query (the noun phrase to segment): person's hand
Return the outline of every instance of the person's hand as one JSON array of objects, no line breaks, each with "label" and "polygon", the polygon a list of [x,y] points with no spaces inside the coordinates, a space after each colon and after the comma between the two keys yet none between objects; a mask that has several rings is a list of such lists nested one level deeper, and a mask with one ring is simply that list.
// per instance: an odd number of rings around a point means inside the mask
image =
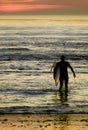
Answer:
[{"label": "person's hand", "polygon": [[73,75],[75,79],[76,75],[76,74],[74,73]]}]

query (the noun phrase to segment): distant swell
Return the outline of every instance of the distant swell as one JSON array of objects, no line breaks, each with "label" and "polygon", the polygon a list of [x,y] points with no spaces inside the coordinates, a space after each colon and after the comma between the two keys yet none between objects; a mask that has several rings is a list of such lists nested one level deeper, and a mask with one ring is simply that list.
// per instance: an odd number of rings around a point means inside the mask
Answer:
[{"label": "distant swell", "polygon": [[[13,60],[53,60],[57,59],[58,61],[59,58],[63,53],[53,55],[51,54],[47,55],[49,54],[45,55],[47,54],[35,54],[37,53],[31,54],[33,53],[29,54],[21,54],[21,52],[17,53],[17,52],[13,54],[13,53],[8,54],[10,53],[4,54],[0,54],[0,61],[4,61],[2,60],[6,61]],[[67,54],[66,53],[66,57],[67,57],[72,60],[88,60],[88,55],[86,54],[84,55],[78,54],[79,55],[75,54],[69,54],[71,55]]]}]

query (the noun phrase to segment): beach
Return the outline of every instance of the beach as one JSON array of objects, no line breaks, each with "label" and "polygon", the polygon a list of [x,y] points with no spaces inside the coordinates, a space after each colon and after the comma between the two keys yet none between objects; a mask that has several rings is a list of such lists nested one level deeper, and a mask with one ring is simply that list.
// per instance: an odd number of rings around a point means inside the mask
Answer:
[{"label": "beach", "polygon": [[4,114],[0,115],[0,129],[3,130],[88,130],[88,114]]}]

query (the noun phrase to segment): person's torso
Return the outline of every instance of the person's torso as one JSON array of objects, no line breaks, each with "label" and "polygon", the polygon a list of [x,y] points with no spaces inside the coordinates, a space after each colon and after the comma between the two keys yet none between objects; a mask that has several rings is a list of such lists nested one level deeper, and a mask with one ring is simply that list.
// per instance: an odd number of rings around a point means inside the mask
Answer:
[{"label": "person's torso", "polygon": [[68,66],[68,62],[64,61],[61,61],[57,63],[56,66],[56,70],[59,66],[60,76],[60,77],[64,77],[62,78],[68,77],[68,69],[67,71]]}]

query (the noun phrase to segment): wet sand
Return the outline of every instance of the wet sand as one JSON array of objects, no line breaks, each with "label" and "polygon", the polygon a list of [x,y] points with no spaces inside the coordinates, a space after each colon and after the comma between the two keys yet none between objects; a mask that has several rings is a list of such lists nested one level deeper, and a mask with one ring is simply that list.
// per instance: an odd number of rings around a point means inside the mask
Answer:
[{"label": "wet sand", "polygon": [[88,130],[88,114],[1,114],[0,117],[0,130]]}]

